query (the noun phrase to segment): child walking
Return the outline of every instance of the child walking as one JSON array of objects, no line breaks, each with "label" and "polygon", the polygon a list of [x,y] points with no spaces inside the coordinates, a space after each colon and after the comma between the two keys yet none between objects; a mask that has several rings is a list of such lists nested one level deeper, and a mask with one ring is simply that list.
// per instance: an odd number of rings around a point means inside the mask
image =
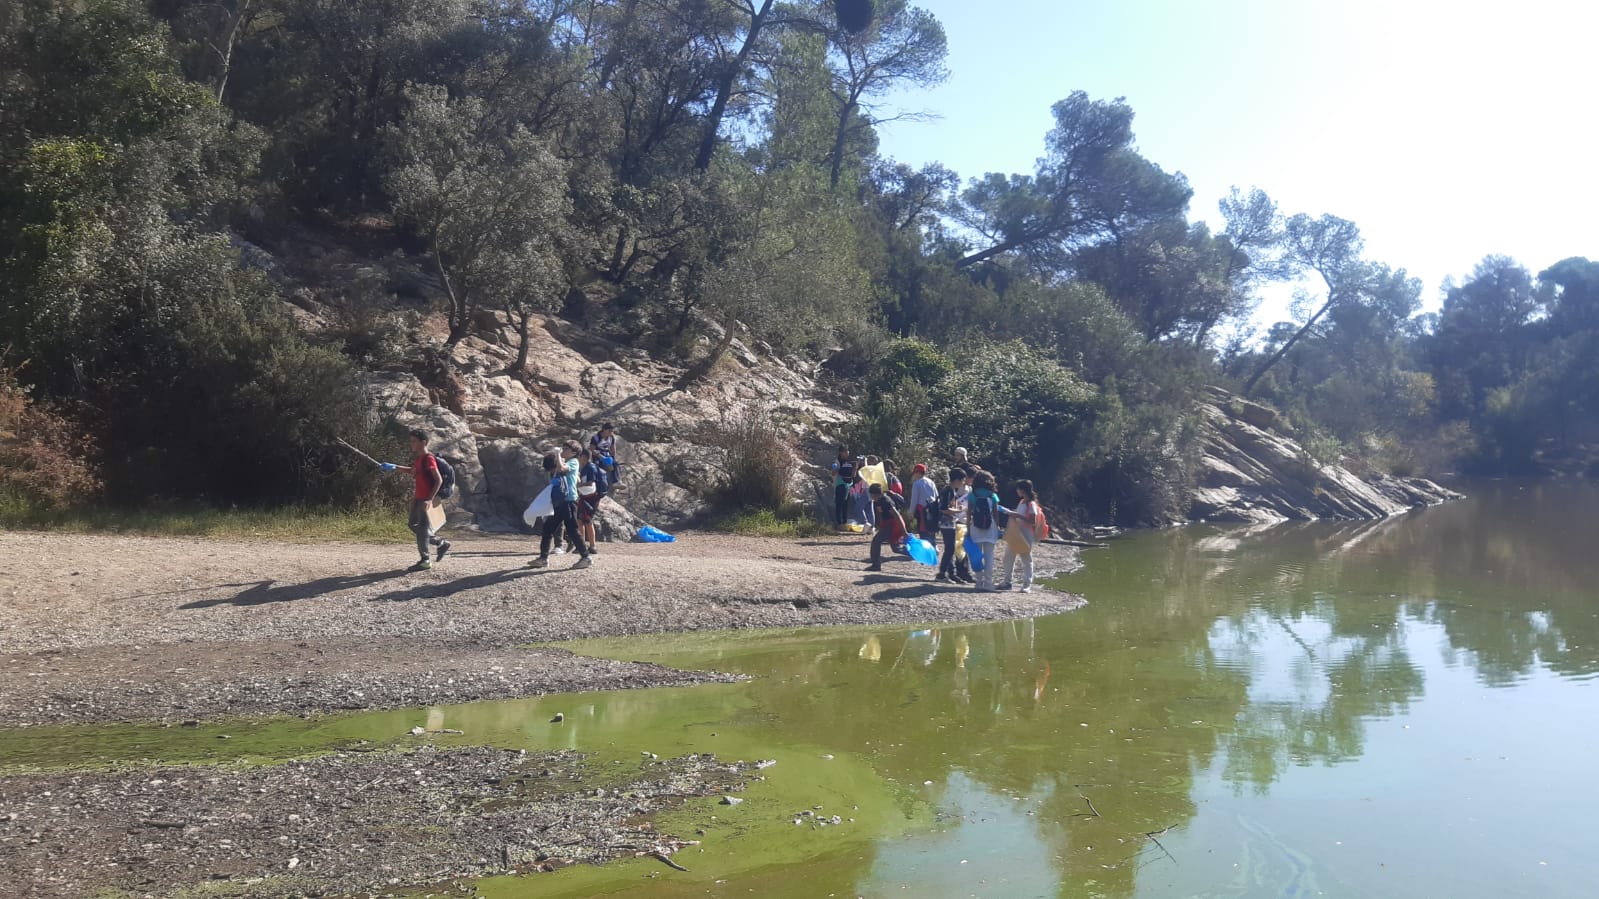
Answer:
[{"label": "child walking", "polygon": [[[420,560],[408,570],[421,571],[430,569],[435,562],[442,560],[451,547],[450,542],[437,537],[432,529],[428,513],[444,483],[435,456],[428,451],[428,432],[418,429],[409,432],[409,443],[415,461],[409,466],[385,464],[384,471],[397,470],[414,473],[414,488],[408,523],[415,536]],[[436,559],[429,560],[429,546],[436,547]]]},{"label": "child walking", "polygon": [[549,475],[552,486],[553,514],[544,520],[539,555],[528,564],[532,568],[547,568],[552,542],[563,529],[566,537],[582,553],[579,561],[573,565],[574,570],[592,566],[589,548],[579,532],[577,518],[578,448],[573,444],[561,453],[550,453],[544,457],[543,468]]}]

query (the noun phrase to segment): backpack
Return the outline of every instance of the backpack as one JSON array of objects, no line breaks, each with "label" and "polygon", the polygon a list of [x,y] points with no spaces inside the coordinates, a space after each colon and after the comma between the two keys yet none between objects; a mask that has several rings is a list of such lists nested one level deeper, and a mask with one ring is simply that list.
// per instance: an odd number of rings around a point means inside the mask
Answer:
[{"label": "backpack", "polygon": [[973,528],[980,530],[989,530],[995,527],[994,499],[992,495],[979,497],[974,494],[971,498],[969,509]]},{"label": "backpack", "polygon": [[1049,525],[1042,506],[1035,502],[1036,522],[1037,537],[1041,541],[1049,539],[1050,535]]},{"label": "backpack", "polygon": [[435,455],[434,459],[441,479],[441,485],[437,495],[441,499],[451,497],[456,481],[456,475],[453,467],[444,457]]}]

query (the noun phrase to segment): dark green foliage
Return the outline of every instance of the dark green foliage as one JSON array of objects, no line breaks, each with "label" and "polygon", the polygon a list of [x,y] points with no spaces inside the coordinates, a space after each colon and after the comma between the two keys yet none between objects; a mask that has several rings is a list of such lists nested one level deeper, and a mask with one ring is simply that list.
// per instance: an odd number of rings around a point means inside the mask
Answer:
[{"label": "dark green foliage", "polygon": [[[525,368],[534,313],[559,312],[608,338],[681,362],[683,388],[716,372],[733,342],[824,363],[832,398],[863,413],[850,442],[907,461],[966,445],[1004,477],[1033,477],[1049,501],[1079,517],[1152,524],[1180,516],[1194,464],[1201,388],[1216,383],[1273,403],[1315,456],[1409,472],[1461,460],[1486,471],[1578,468],[1599,441],[1599,264],[1572,257],[1533,276],[1509,259],[1490,257],[1432,318],[1416,316],[1420,287],[1402,271],[1365,258],[1358,227],[1336,216],[1284,215],[1262,190],[1236,191],[1221,203],[1222,231],[1189,221],[1187,182],[1137,151],[1130,105],[1073,92],[1056,104],[1036,168],[965,179],[936,162],[914,169],[877,153],[883,98],[944,79],[947,39],[937,18],[903,0],[838,4],[657,0],[15,0],[0,16],[0,367],[98,449],[107,490],[122,500],[164,495],[250,503],[358,501],[374,489],[367,471],[325,448],[334,431],[366,420],[353,367],[409,366],[457,408],[464,388],[449,351],[426,338],[442,306],[452,346],[507,323],[522,336],[513,371]],[[1244,329],[1263,281],[1302,276],[1303,302],[1256,343]],[[736,476],[738,501],[776,509],[787,493],[769,453]],[[351,439],[388,451],[381,428],[356,425]],[[284,311],[289,297],[317,323],[304,335]]]},{"label": "dark green foliage", "polygon": [[[41,396],[60,400],[77,413],[100,447],[105,488],[113,499],[136,502],[152,496],[201,497],[218,502],[352,501],[365,487],[343,474],[349,463],[323,454],[335,428],[363,418],[351,368],[337,353],[315,347],[298,334],[262,275],[241,269],[229,235],[214,229],[246,195],[260,136],[250,128],[234,126],[205,89],[182,78],[167,51],[167,34],[137,3],[102,0],[75,7],[37,2],[24,7],[19,74],[6,84],[5,109],[20,112],[23,127],[1,137],[0,195],[12,199],[0,224],[9,355]],[[62,65],[83,77],[72,85]]]}]

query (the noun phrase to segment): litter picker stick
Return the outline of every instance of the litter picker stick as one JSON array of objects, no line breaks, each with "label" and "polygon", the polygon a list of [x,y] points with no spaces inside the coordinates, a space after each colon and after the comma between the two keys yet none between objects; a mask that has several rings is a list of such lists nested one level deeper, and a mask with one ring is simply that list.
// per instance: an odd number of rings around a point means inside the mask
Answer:
[{"label": "litter picker stick", "polygon": [[336,442],[375,465],[381,468],[383,463],[380,462],[347,442],[341,438],[335,437]]}]

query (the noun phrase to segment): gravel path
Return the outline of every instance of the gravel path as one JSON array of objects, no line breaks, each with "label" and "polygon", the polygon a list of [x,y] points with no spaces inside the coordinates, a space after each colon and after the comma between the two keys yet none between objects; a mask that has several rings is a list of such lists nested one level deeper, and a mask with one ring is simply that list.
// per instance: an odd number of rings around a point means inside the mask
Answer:
[{"label": "gravel path", "polygon": [[544,872],[575,863],[648,855],[669,859],[686,841],[654,830],[653,815],[688,798],[742,790],[755,771],[754,763],[723,764],[710,755],[643,761],[632,772],[607,774],[607,787],[597,788],[583,756],[572,752],[530,753],[481,747],[446,749],[424,746],[414,750],[325,756],[276,766],[165,767],[129,772],[72,772],[0,778],[0,894],[35,899],[76,899],[87,896],[168,896],[189,887],[208,897],[271,897],[391,895],[399,889],[430,886],[440,895],[470,895],[470,879],[493,874]]},{"label": "gravel path", "polygon": [[[425,705],[579,690],[685,684],[722,676],[578,657],[560,650],[519,648],[519,644],[585,637],[758,627],[936,622],[1030,617],[1074,609],[1082,600],[1050,591],[983,595],[931,582],[931,570],[900,559],[879,575],[865,573],[866,540],[834,537],[794,541],[688,534],[672,545],[605,544],[592,569],[570,571],[571,556],[556,556],[550,570],[527,570],[528,539],[457,535],[452,555],[430,572],[404,573],[408,547],[1,533],[0,615],[0,715],[13,724],[118,720],[179,720],[227,714],[293,713]],[[1058,571],[1076,565],[1072,550],[1046,546],[1039,567]]]}]

